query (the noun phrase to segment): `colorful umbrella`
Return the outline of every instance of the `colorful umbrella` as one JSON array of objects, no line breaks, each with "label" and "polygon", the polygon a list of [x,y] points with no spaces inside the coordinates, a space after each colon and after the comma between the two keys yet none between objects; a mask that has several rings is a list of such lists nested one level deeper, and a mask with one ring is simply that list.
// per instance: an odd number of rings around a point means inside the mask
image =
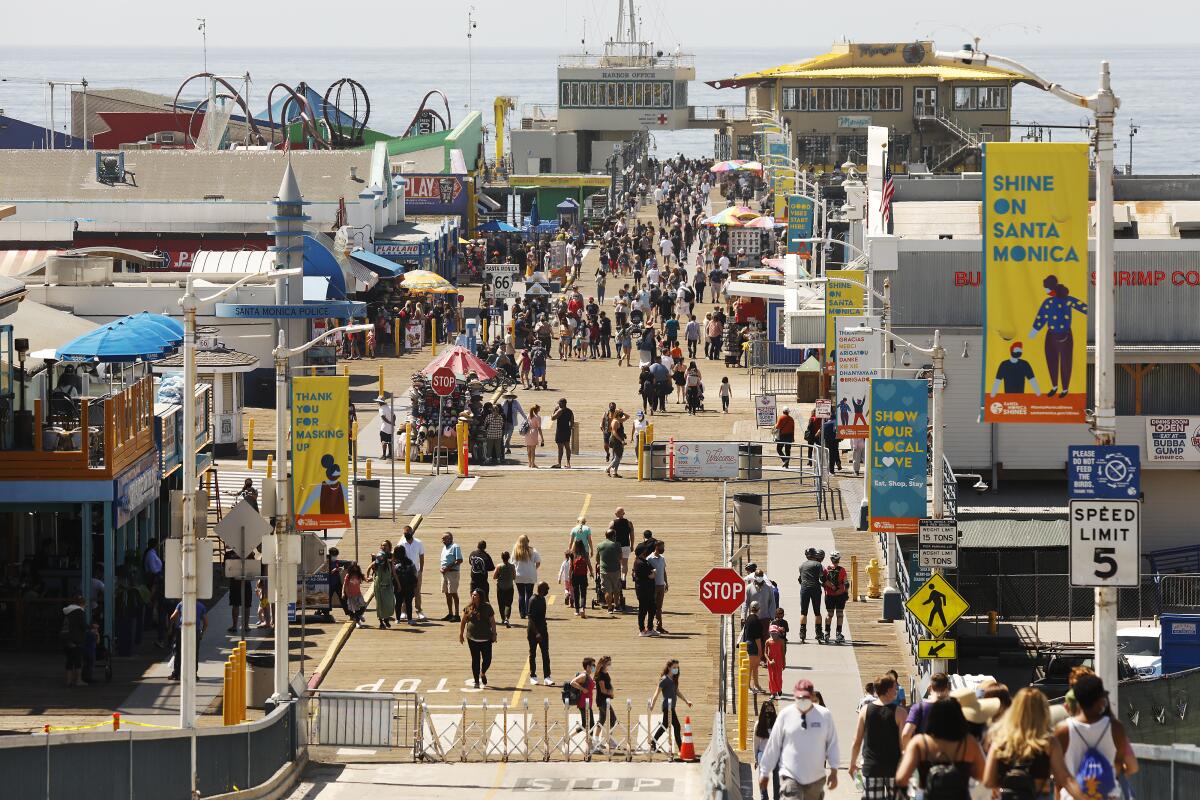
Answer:
[{"label": "colorful umbrella", "polygon": [[416,292],[440,292],[454,291],[455,287],[447,280],[441,276],[427,270],[414,270],[405,273],[401,282],[403,288]]},{"label": "colorful umbrella", "polygon": [[771,229],[777,226],[777,224],[772,216],[761,216],[744,223],[744,227],[752,228]]},{"label": "colorful umbrella", "polygon": [[422,370],[423,374],[431,375],[436,370],[442,367],[448,367],[458,376],[462,377],[474,371],[479,379],[486,380],[493,378],[496,374],[495,370],[473,354],[466,348],[457,345],[451,347],[428,364]]},{"label": "colorful umbrella", "polygon": [[717,162],[710,168],[710,172],[719,173],[745,171],[761,172],[764,168],[760,162],[737,159]]},{"label": "colorful umbrella", "polygon": [[744,225],[746,221],[758,217],[757,213],[744,206],[732,206],[702,221],[702,224],[712,226],[724,226],[739,227]]}]

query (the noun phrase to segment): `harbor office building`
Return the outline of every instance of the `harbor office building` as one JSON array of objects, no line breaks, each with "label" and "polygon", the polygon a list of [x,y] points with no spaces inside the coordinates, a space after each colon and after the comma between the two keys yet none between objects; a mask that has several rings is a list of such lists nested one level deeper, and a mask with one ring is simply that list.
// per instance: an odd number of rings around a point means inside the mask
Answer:
[{"label": "harbor office building", "polygon": [[[979,168],[983,141],[1008,141],[1013,88],[1024,79],[1005,70],[936,57],[932,41],[904,43],[835,43],[829,52],[811,58],[708,82],[714,88],[745,88],[747,109],[764,111],[782,118],[789,129],[791,156],[807,169],[831,171],[846,161],[865,165],[869,125],[889,128],[892,169],[900,173],[910,164],[923,164],[928,172],[946,172]],[[761,138],[751,119],[729,124],[724,133],[732,158],[758,158]]]},{"label": "harbor office building", "polygon": [[[1200,543],[1197,493],[1200,488],[1200,278],[1200,177],[1118,177],[1115,184],[1115,296],[1117,444],[1138,445],[1142,462],[1142,553]],[[979,421],[982,352],[981,181],[978,176],[897,177],[894,210],[896,260],[876,259],[873,281],[879,291],[890,277],[895,332],[918,345],[930,347],[934,329],[941,329],[948,382],[944,394],[946,455],[956,472],[978,472],[1001,493],[1016,480],[1031,480],[1060,487],[1062,510],[1066,505],[1065,477],[1068,445],[1094,442],[1085,424],[983,424]],[[1088,408],[1094,408],[1094,351],[1089,330]],[[909,354],[912,367],[929,366],[929,358],[914,351]],[[1088,307],[1094,308],[1095,286],[1088,286]],[[905,348],[896,344],[898,366]],[[1185,432],[1183,437],[1169,435],[1173,429]],[[1088,257],[1094,270],[1094,249]]]}]

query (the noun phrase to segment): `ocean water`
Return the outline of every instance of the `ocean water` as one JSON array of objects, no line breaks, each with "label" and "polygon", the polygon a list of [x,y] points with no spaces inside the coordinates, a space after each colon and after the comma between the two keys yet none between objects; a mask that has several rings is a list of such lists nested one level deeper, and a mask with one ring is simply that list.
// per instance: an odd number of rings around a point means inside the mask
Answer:
[{"label": "ocean water", "polygon": [[[269,88],[280,80],[293,86],[303,80],[322,94],[335,79],[352,76],[367,88],[371,103],[370,127],[394,134],[405,129],[427,91],[439,89],[448,96],[453,119],[458,120],[472,107],[481,110],[489,127],[495,95],[516,95],[519,107],[529,104],[554,104],[557,49],[475,48],[470,71],[465,47],[431,49],[209,48],[209,68],[220,75],[251,75],[250,108],[264,109]],[[1079,93],[1090,94],[1097,85],[1100,60],[1110,60],[1114,87],[1122,102],[1116,124],[1116,163],[1123,168],[1128,158],[1130,121],[1140,128],[1133,142],[1134,169],[1137,173],[1182,174],[1200,172],[1198,150],[1187,143],[1194,138],[1200,119],[1200,106],[1179,96],[1175,88],[1200,85],[1200,61],[1187,47],[1131,48],[1115,47],[1016,49],[1003,51],[1045,77]],[[0,51],[0,108],[6,114],[42,125],[48,124],[50,103],[44,80],[76,80],[82,75],[96,88],[127,87],[173,95],[185,77],[202,70],[199,49],[159,48],[5,48]],[[817,44],[785,48],[722,47],[696,49],[697,79],[688,90],[693,105],[737,104],[743,100],[742,90],[715,90],[702,82],[797,60],[827,50],[826,46]],[[1020,86],[1013,94],[1013,118],[1017,122],[1076,126],[1088,123],[1087,113],[1032,87]],[[660,153],[712,154],[712,131],[656,132],[655,141]],[[63,131],[70,112],[65,90],[58,89],[55,104],[56,127]],[[1049,131],[1055,141],[1080,141],[1086,137],[1083,131],[1058,129]],[[186,96],[197,98],[203,95],[202,81],[193,81]]]}]

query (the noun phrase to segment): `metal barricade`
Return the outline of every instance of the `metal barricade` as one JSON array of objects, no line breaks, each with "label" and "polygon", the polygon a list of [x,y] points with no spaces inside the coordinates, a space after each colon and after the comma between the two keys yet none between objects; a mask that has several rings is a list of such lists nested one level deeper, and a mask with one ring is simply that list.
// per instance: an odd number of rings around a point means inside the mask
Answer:
[{"label": "metal barricade", "polygon": [[424,759],[422,743],[424,738],[422,730],[423,720],[418,696],[414,693],[399,692],[315,691],[307,692],[305,713],[307,721],[308,741],[312,747],[338,747],[379,749],[409,751],[413,760]]}]

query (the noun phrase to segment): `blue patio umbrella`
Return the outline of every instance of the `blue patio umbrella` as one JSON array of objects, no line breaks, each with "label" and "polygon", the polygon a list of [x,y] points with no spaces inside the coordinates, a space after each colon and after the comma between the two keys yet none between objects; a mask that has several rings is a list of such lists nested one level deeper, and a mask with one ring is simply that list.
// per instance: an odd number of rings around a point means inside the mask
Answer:
[{"label": "blue patio umbrella", "polygon": [[518,228],[500,220],[492,220],[478,227],[477,230],[481,232],[497,232],[514,233],[519,231]]},{"label": "blue patio umbrella", "polygon": [[91,361],[112,362],[128,362],[146,359],[156,359],[176,347],[156,330],[144,325],[131,324],[127,319],[121,319],[85,334],[63,346],[57,352],[57,360],[83,362]]},{"label": "blue patio umbrella", "polygon": [[171,343],[174,347],[182,344],[184,336],[183,326],[176,321],[166,316],[144,311],[128,317],[123,320],[131,324],[142,327],[157,335],[165,341]]}]

